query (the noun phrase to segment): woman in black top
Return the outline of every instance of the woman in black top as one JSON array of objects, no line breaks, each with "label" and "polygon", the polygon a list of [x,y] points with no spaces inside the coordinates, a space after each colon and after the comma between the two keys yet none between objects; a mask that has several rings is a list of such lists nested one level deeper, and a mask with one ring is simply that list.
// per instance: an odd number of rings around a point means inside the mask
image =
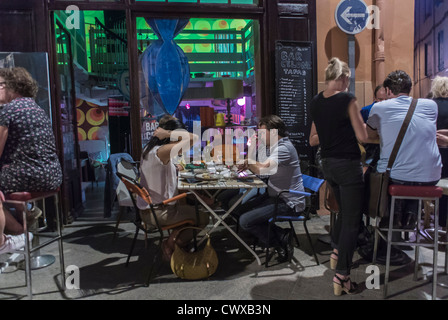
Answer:
[{"label": "woman in black top", "polygon": [[325,179],[332,187],[340,209],[332,235],[332,242],[333,252],[330,259],[332,269],[335,269],[335,277],[333,278],[334,294],[339,296],[343,292],[351,294],[356,292],[356,284],[350,281],[350,269],[358,235],[364,191],[363,171],[361,161],[361,153],[358,142],[367,143],[367,133],[355,96],[347,92],[350,76],[350,70],[346,64],[337,58],[332,58],[326,70],[326,80],[327,88],[312,99],[311,105],[311,114],[313,121],[310,137],[311,146],[321,145],[322,168]]},{"label": "woman in black top", "polygon": [[[433,100],[437,103],[438,107],[437,129],[440,133],[441,131],[438,130],[446,131],[448,128],[448,77],[443,77],[437,76],[432,82],[431,92]],[[446,227],[447,218],[448,202],[448,196],[444,196],[440,199],[439,206],[439,226]],[[448,148],[439,145],[439,149],[442,159],[442,178],[448,178]]]}]

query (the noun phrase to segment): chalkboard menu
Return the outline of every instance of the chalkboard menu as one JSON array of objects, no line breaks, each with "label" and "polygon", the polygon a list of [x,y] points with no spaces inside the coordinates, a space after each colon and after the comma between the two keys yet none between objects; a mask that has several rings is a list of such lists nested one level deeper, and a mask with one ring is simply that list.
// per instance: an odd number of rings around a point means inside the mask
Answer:
[{"label": "chalkboard menu", "polygon": [[312,150],[309,144],[309,135],[311,128],[311,121],[309,113],[309,104],[314,94],[314,72],[312,48],[312,43],[304,42],[277,41],[275,54],[276,82],[276,94],[277,114],[285,123],[289,134],[289,138],[296,148],[301,160],[309,160],[313,158],[312,154]]}]

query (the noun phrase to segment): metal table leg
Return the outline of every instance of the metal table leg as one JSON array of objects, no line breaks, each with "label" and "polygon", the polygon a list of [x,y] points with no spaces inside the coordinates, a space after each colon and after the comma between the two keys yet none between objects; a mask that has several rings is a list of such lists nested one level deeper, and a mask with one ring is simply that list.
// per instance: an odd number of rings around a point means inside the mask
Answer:
[{"label": "metal table leg", "polygon": [[[245,248],[254,256],[257,261],[258,265],[261,265],[261,261],[257,254],[251,249],[249,245],[236,234],[232,229],[232,228],[225,223],[224,220],[241,202],[250,190],[249,188],[225,214],[221,217],[212,209],[208,206],[202,198],[193,190],[191,191],[201,203],[218,221],[214,225],[208,232],[210,233],[220,225],[220,224],[224,226]],[[202,240],[198,242],[199,246],[205,239],[204,237]]]}]

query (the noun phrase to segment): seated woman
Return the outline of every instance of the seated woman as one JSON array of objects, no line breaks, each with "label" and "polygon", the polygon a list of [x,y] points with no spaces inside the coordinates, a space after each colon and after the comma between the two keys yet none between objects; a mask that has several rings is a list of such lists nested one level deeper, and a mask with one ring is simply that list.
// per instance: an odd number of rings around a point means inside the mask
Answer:
[{"label": "seated woman", "polygon": [[[6,194],[16,192],[26,191],[30,192],[51,191],[55,190],[62,184],[62,169],[56,151],[55,139],[50,120],[45,112],[34,100],[38,91],[38,84],[25,69],[19,68],[6,68],[0,69],[0,105],[4,105],[0,111],[0,190]],[[12,218],[9,212],[5,210],[5,231],[10,234],[20,234],[24,232],[22,225]],[[40,212],[36,208],[34,212]]]},{"label": "seated woman", "polygon": [[[140,169],[141,185],[147,189],[154,203],[160,203],[165,200],[173,197],[178,194],[177,183],[177,174],[176,165],[172,158],[177,158],[178,154],[183,150],[189,150],[193,143],[198,137],[186,131],[183,123],[176,119],[172,119],[160,125],[155,131],[153,136],[144,148],[140,163]],[[160,208],[156,208],[155,212],[160,226],[170,225],[188,219],[194,220],[199,227],[204,228],[208,223],[208,214],[204,212],[199,211],[199,221],[197,221],[196,211],[194,206],[182,205],[177,201]],[[136,202],[141,210],[142,221],[151,225],[156,224],[147,204],[143,199],[139,198]],[[192,233],[185,232],[181,234],[182,242],[187,242],[192,239]],[[170,137],[173,132],[173,140],[179,137],[172,131],[181,132],[182,139],[177,141],[171,141]]]},{"label": "seated woman", "polygon": [[[6,253],[10,253],[16,250],[22,249],[25,245],[25,234],[23,233],[16,235],[8,235],[4,233],[6,224],[7,224],[5,213],[3,206],[4,197],[3,193],[0,192],[0,233],[0,254]],[[7,222],[10,225],[14,225],[19,223],[15,220]],[[29,239],[31,242],[33,235],[29,232]]]}]

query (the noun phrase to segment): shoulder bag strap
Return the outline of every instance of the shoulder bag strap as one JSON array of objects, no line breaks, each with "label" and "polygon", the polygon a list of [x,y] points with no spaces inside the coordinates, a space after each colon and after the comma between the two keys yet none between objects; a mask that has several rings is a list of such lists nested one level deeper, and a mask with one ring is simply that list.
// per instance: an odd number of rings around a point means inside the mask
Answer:
[{"label": "shoulder bag strap", "polygon": [[418,101],[417,99],[413,99],[412,103],[411,104],[406,117],[404,121],[396,141],[392,152],[390,156],[386,172],[390,172],[394,162],[396,158],[401,145],[413,115]]}]

